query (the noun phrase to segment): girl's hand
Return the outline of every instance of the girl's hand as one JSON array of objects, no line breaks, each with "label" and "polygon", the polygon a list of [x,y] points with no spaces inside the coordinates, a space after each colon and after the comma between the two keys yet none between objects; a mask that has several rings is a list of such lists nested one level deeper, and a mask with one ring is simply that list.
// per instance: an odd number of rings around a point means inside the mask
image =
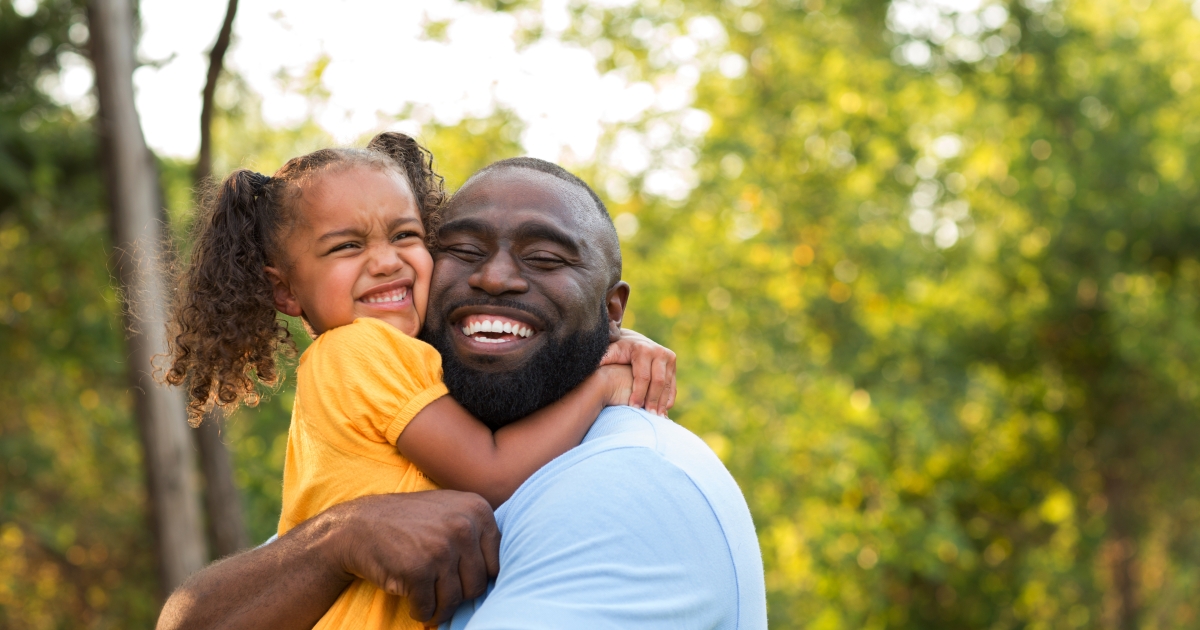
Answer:
[{"label": "girl's hand", "polygon": [[618,365],[601,366],[597,371],[595,377],[603,381],[606,394],[604,401],[605,406],[622,406],[631,404],[630,400],[634,379],[631,368],[627,365]]},{"label": "girl's hand", "polygon": [[676,354],[669,349],[632,330],[622,329],[620,339],[610,345],[600,365],[631,365],[633,374],[632,391],[628,402],[629,406],[643,407],[648,411],[664,417],[674,403],[676,394]]}]

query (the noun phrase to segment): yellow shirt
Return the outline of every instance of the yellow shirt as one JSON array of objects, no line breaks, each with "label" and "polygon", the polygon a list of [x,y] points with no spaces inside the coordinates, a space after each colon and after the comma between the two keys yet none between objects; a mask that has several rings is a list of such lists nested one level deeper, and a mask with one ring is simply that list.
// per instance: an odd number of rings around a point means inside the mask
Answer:
[{"label": "yellow shirt", "polygon": [[[435,485],[397,451],[395,444],[402,431],[421,409],[448,392],[442,381],[441,357],[434,348],[377,319],[361,318],[351,324],[330,330],[319,336],[300,358],[297,379],[297,392],[289,431],[283,483],[283,507],[277,534],[282,535],[300,523],[334,505],[360,496],[437,489]],[[409,617],[400,597],[389,595],[366,580],[357,580],[348,587],[314,628],[423,628]]]}]

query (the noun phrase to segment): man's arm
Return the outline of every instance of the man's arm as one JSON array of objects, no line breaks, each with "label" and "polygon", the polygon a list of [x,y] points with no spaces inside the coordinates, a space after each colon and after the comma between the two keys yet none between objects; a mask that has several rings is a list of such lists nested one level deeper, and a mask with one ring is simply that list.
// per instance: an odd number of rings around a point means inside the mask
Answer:
[{"label": "man's arm", "polygon": [[390,593],[407,596],[413,618],[433,624],[448,619],[462,599],[482,595],[489,577],[497,574],[499,535],[489,504],[476,494],[442,491],[364,497],[334,507],[300,525],[272,543],[220,561],[195,574],[168,598],[157,624],[159,630],[220,628],[227,629],[256,628],[290,629],[311,628],[355,577],[367,579]]}]

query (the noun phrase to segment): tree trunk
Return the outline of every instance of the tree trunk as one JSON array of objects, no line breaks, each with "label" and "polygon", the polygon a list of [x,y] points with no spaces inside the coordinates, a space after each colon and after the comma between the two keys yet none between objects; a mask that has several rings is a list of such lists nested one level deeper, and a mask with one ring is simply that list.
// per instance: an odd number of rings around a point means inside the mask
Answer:
[{"label": "tree trunk", "polygon": [[[242,514],[239,493],[234,483],[230,455],[220,436],[222,416],[220,410],[214,409],[204,420],[195,435],[200,452],[205,485],[205,504],[210,537],[217,557],[224,557],[250,546]],[[229,0],[226,16],[210,54],[210,65],[203,93],[200,125],[201,144],[194,176],[198,191],[212,173],[212,151],[211,128],[216,87],[223,68],[223,59],[231,41],[232,27],[239,0]]]},{"label": "tree trunk", "polygon": [[195,181],[201,184],[212,175],[212,152],[211,125],[213,114],[215,92],[220,75],[223,69],[223,60],[231,40],[232,26],[237,10],[238,0],[229,0],[226,15],[221,29],[210,53],[210,65],[203,93],[200,126],[201,141],[198,159],[194,174]]},{"label": "tree trunk", "polygon": [[179,393],[157,384],[153,377],[153,358],[167,350],[164,315],[167,293],[160,270],[161,245],[164,235],[155,164],[144,140],[134,102],[132,75],[134,68],[134,9],[129,0],[92,0],[87,8],[99,109],[99,128],[112,218],[114,257],[124,295],[129,369],[143,451],[150,517],[155,540],[160,589],[164,596],[205,563],[206,554],[194,468],[183,401]]},{"label": "tree trunk", "polygon": [[249,537],[245,529],[241,507],[241,497],[234,482],[230,454],[221,438],[222,412],[214,408],[206,417],[201,425],[194,430],[201,457],[201,464],[205,485],[205,505],[211,543],[217,557],[227,556],[249,547]]}]

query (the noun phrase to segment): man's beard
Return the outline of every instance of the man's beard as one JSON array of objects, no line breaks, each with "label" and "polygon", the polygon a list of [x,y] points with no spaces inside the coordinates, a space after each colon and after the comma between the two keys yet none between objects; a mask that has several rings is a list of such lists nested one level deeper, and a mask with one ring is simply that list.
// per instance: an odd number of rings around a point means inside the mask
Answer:
[{"label": "man's beard", "polygon": [[[452,397],[477,418],[494,430],[534,412],[560,399],[583,381],[596,370],[609,344],[608,318],[606,309],[601,305],[599,321],[592,330],[578,331],[562,341],[551,337],[524,364],[509,372],[476,370],[463,364],[456,355],[451,341],[452,327],[443,323],[436,332],[427,325],[418,336],[438,350],[442,358],[444,381]],[[509,306],[530,310],[523,306],[500,300],[488,300],[488,304]]]}]

